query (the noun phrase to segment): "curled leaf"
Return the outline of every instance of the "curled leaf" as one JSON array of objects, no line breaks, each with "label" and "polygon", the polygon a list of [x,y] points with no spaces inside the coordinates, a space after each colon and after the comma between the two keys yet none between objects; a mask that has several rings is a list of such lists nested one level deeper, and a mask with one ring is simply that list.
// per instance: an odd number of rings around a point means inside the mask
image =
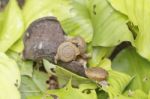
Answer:
[{"label": "curled leaf", "polygon": [[149,44],[150,40],[150,27],[149,29],[150,24],[150,20],[149,13],[150,15],[150,10],[149,10],[150,8],[149,3],[150,5],[150,0],[129,0],[131,1],[125,0],[109,0],[111,4],[114,8],[127,16],[128,16],[129,20],[130,21],[136,26],[137,26],[139,30],[136,34],[137,34],[137,36],[135,40],[135,46],[138,53],[143,57],[149,60],[150,60],[150,50],[149,52],[150,46]]}]

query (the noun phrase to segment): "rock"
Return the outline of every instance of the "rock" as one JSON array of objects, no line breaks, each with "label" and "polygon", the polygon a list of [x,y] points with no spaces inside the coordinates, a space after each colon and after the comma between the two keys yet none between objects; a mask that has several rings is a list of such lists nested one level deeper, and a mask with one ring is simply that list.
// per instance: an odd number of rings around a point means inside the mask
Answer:
[{"label": "rock", "polygon": [[[30,24],[30,25],[27,29],[24,35],[24,48],[23,55],[24,59],[36,61],[41,61],[42,59],[46,59],[50,61],[52,63],[54,63],[54,58],[57,52],[58,47],[61,43],[65,41],[65,35],[63,30],[58,20],[54,17],[45,17],[36,20]],[[80,63],[76,61],[66,62],[59,61],[57,65],[58,65],[70,71],[82,76],[85,76],[84,69],[84,68]]]}]

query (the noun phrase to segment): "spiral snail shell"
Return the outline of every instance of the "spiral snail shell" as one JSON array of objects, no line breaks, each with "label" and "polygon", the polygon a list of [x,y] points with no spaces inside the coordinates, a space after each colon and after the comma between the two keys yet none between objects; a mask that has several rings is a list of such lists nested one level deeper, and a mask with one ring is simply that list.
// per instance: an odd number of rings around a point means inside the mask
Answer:
[{"label": "spiral snail shell", "polygon": [[80,36],[78,36],[71,39],[72,44],[73,43],[77,45],[76,46],[79,48],[80,54],[84,54],[86,51],[86,43],[84,39]]},{"label": "spiral snail shell", "polygon": [[77,57],[80,53],[79,49],[73,44],[70,42],[64,42],[61,44],[60,45],[57,50],[57,53],[55,57],[55,63],[57,63],[57,60],[60,60],[64,62],[69,62],[76,59],[76,55]]}]

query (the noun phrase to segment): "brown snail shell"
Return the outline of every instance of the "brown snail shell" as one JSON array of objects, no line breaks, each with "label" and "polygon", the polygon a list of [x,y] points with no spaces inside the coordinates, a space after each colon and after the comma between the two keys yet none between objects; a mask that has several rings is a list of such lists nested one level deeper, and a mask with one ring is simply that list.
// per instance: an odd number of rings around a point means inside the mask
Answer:
[{"label": "brown snail shell", "polygon": [[98,67],[93,67],[91,68],[87,68],[85,71],[86,76],[91,79],[95,81],[100,81],[98,82],[105,80],[106,80],[106,79],[108,76],[108,72],[102,68]]},{"label": "brown snail shell", "polygon": [[64,62],[69,62],[76,59],[76,56],[80,54],[79,50],[75,45],[70,42],[65,42],[61,44],[60,45],[57,50],[57,53],[55,58],[57,59],[55,60],[60,60]]},{"label": "brown snail shell", "polygon": [[86,52],[86,43],[84,39],[82,37],[78,36],[73,38],[72,38],[71,42],[75,44],[76,44],[80,51],[80,54],[82,54]]}]

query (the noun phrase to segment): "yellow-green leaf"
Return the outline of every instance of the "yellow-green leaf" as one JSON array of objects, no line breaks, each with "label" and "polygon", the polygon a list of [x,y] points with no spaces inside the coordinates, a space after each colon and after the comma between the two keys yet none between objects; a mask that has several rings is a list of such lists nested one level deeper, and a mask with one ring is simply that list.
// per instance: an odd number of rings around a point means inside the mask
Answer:
[{"label": "yellow-green leaf", "polygon": [[150,53],[149,48],[150,50],[150,43],[149,45],[150,39],[150,27],[149,29],[150,23],[150,8],[149,3],[150,5],[150,0],[109,0],[111,4],[114,8],[127,16],[128,16],[129,20],[135,25],[138,26],[139,30],[139,32],[137,32],[137,36],[135,40],[135,46],[138,53],[143,57],[149,60],[150,60]]},{"label": "yellow-green leaf", "polygon": [[115,59],[113,60],[112,64],[112,68],[118,71],[126,73],[132,76],[134,76],[134,78],[132,82],[129,87],[129,89],[134,90],[139,89],[145,92],[146,93],[148,93],[150,89],[150,62],[141,57],[138,53],[136,53],[135,49],[131,48],[126,48],[128,49],[125,49],[119,53]]},{"label": "yellow-green leaf", "polygon": [[7,6],[4,12],[3,13],[4,15],[3,16],[4,18],[2,23],[2,27],[0,31],[0,51],[3,52],[7,51],[9,48],[10,47],[22,36],[24,29],[24,25],[22,15],[22,13],[18,5],[16,0],[10,0],[10,1]]}]

